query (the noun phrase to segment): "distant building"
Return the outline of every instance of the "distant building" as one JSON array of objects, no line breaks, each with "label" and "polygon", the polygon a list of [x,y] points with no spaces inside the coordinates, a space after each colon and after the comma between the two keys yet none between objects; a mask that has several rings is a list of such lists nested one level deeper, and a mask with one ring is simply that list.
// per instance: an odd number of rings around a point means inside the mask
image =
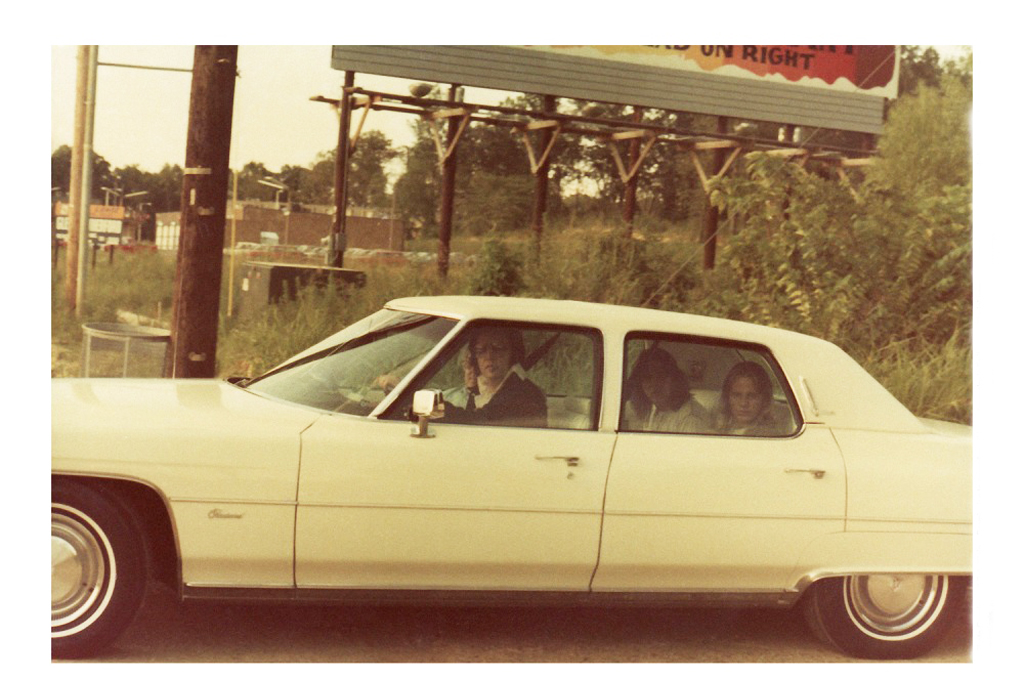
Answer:
[{"label": "distant building", "polygon": [[[268,239],[267,234],[276,234],[278,243],[283,246],[322,246],[332,229],[333,215],[316,207],[288,210],[279,209],[260,203],[247,203],[239,205],[233,216],[230,205],[226,209],[225,232],[225,249],[237,243],[265,243]],[[354,209],[348,214],[346,221],[347,248],[404,250],[407,227],[406,221],[358,214],[362,210]],[[155,242],[159,249],[177,250],[180,233],[180,211],[156,214]]]}]

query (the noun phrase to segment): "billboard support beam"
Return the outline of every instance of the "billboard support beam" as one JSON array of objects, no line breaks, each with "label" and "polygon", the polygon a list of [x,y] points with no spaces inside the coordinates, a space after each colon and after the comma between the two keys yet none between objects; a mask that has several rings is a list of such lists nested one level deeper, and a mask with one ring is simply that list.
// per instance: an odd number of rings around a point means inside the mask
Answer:
[{"label": "billboard support beam", "polygon": [[[428,123],[439,157],[438,164],[443,168],[445,163],[453,153],[457,144],[471,119],[473,109],[466,107],[431,112],[423,117]],[[448,119],[448,124],[446,141],[442,141],[436,124],[439,119]],[[460,119],[453,135],[454,118]]]},{"label": "billboard support beam", "polygon": [[[720,216],[720,210],[710,202],[710,194],[706,203],[702,233],[702,242],[704,247],[703,258],[703,269],[708,270],[714,269],[716,253],[718,225]],[[717,175],[725,166],[725,149],[721,148],[714,151],[715,155],[712,170]],[[717,120],[717,132],[722,135],[728,130],[728,118],[720,115]]]},{"label": "billboard support beam", "polygon": [[[453,112],[448,118],[446,142],[444,146],[447,150],[441,159],[442,176],[438,255],[438,271],[441,278],[446,278],[448,271],[454,206],[457,157],[456,149],[458,140],[469,121],[469,109],[457,109],[458,113]],[[449,89],[448,100],[449,104],[457,103],[459,84],[452,84]],[[440,155],[442,148],[439,138],[435,137]]]},{"label": "billboard support beam", "polygon": [[[627,234],[631,236],[636,206],[636,196],[638,180],[637,175],[641,162],[656,140],[656,136],[651,136],[648,140],[641,155],[640,138],[643,134],[637,135],[627,132],[613,135],[613,140],[618,136],[630,136],[629,155],[630,169],[628,173],[624,171],[623,164],[613,141],[612,146],[613,153],[620,173],[626,186],[623,197],[623,219],[627,229]],[[643,113],[643,107],[633,106],[632,121],[637,123],[642,121]]]},{"label": "billboard support beam", "polygon": [[[696,169],[704,191],[706,194],[710,193],[710,181],[704,168],[696,152],[702,146],[697,144],[689,147],[689,155]],[[722,177],[731,167],[743,149],[743,147],[737,144],[731,144],[728,146],[718,146],[712,147],[717,150],[721,149],[732,148],[732,152],[713,176],[714,180]],[[803,154],[807,153],[800,150],[785,150]]]},{"label": "billboard support beam", "polygon": [[[527,152],[532,174],[537,175],[548,165],[548,157],[562,128],[561,123],[553,121],[540,121],[515,128],[520,134]],[[528,136],[528,131],[540,130],[540,145],[543,149],[538,157]]]},{"label": "billboard support beam", "polygon": [[[559,121],[547,120],[532,123],[520,129],[528,154],[532,172],[535,176],[535,195],[531,226],[534,234],[535,256],[540,257],[544,217],[547,207],[547,202],[549,171],[549,156],[554,144],[558,137],[561,127]],[[541,144],[544,149],[538,161],[535,156],[527,135],[527,129],[540,129]],[[543,111],[549,114],[554,112],[558,106],[555,96],[545,95],[543,101]]]},{"label": "billboard support beam", "polygon": [[351,91],[354,87],[355,72],[346,70],[342,94],[337,106],[340,116],[338,140],[336,150],[334,184],[335,213],[329,241],[328,265],[337,268],[343,267],[346,244],[346,222],[349,155],[352,147],[350,140],[352,97]]},{"label": "billboard support beam", "polygon": [[[615,133],[609,137],[609,143],[621,180],[628,185],[633,184],[642,163],[658,138],[657,134],[647,131],[637,131]],[[629,168],[627,169],[619,152],[616,142],[625,139],[630,140],[630,149]],[[640,137],[647,138],[642,148],[640,148]]]}]

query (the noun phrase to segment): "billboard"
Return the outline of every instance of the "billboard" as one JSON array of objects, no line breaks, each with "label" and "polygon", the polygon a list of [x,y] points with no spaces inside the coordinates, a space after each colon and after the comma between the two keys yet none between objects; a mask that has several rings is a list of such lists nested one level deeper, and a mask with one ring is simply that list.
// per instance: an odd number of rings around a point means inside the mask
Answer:
[{"label": "billboard", "polygon": [[577,56],[612,60],[643,65],[751,79],[769,79],[777,82],[892,98],[896,98],[898,83],[898,62],[896,45],[718,45],[568,46],[528,46],[532,49]]},{"label": "billboard", "polygon": [[894,46],[684,45],[594,46],[569,45],[533,46],[368,46],[334,45],[330,64],[336,69],[439,83],[447,83],[736,118],[877,134],[882,130],[884,99],[895,96],[898,82],[898,49]]}]

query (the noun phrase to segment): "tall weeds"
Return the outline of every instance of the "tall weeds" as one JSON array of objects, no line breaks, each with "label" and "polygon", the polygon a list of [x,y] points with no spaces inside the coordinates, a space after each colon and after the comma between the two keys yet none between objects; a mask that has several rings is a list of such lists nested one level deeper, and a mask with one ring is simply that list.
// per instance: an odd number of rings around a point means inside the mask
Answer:
[{"label": "tall weeds", "polygon": [[[911,293],[902,315],[896,297],[885,297],[886,317],[847,318],[856,301],[842,291],[856,291],[855,281],[832,273],[815,274],[817,264],[803,260],[788,275],[836,276],[834,288],[808,298],[814,313],[804,317],[799,300],[771,283],[771,276],[731,264],[752,261],[745,251],[753,246],[751,238],[724,239],[720,267],[711,273],[701,272],[699,244],[691,241],[623,236],[620,230],[553,229],[548,232],[538,257],[530,240],[521,237],[477,245],[478,263],[473,267],[453,265],[447,278],[441,278],[433,265],[396,267],[384,265],[368,268],[366,287],[303,287],[295,297],[250,313],[228,315],[224,277],[217,367],[221,375],[256,375],[353,322],[379,309],[388,300],[410,296],[462,294],[504,294],[526,297],[581,300],[679,311],[779,325],[827,338],[845,349],[916,414],[970,423],[972,402],[970,331],[966,323],[942,334],[936,330],[964,313],[960,297],[943,307],[937,291],[931,305],[917,305]],[[81,344],[81,322],[116,321],[117,308],[150,317],[170,315],[175,264],[173,255],[141,254],[117,256],[112,265],[101,259],[90,275],[86,307],[80,321],[68,314],[63,301],[63,262],[53,274],[51,296],[51,328],[53,341],[74,348]],[[915,322],[930,330],[928,334],[912,334]],[[933,281],[927,267],[919,276],[922,281]],[[803,257],[814,257],[815,249],[804,248]],[[242,293],[236,276],[236,307]],[[760,287],[744,283],[744,274]]]}]

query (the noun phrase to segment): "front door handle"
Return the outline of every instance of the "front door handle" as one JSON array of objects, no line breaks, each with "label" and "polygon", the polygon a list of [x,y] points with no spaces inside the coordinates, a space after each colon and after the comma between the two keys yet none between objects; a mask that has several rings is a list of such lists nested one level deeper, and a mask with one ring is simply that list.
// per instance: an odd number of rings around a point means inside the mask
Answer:
[{"label": "front door handle", "polygon": [[552,460],[564,460],[569,467],[575,467],[579,465],[579,457],[573,456],[546,456],[536,455],[534,459],[539,461]]},{"label": "front door handle", "polygon": [[821,479],[825,474],[826,470],[814,469],[794,469],[790,468],[785,470],[786,473],[792,473],[805,472],[813,475],[817,479]]}]

